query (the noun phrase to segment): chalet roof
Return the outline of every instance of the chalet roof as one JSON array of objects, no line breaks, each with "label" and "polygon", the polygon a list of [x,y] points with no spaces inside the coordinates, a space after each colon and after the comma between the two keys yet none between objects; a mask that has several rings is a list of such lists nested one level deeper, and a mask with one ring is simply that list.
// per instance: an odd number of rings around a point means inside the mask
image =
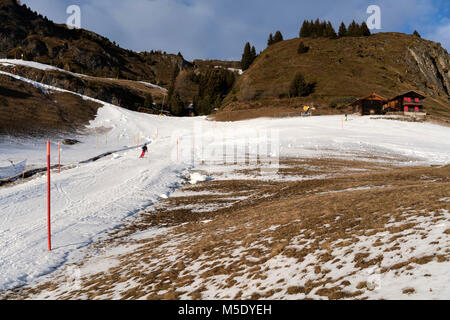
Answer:
[{"label": "chalet roof", "polygon": [[386,101],[387,101],[387,99],[375,93],[372,93],[371,95],[364,97],[361,98],[352,103],[351,105],[354,105],[361,101],[367,100]]},{"label": "chalet roof", "polygon": [[410,91],[403,94],[397,96],[389,100],[390,101],[396,100],[400,98],[402,98],[406,96],[412,96],[417,97],[423,99],[424,99],[427,97],[415,91]]}]

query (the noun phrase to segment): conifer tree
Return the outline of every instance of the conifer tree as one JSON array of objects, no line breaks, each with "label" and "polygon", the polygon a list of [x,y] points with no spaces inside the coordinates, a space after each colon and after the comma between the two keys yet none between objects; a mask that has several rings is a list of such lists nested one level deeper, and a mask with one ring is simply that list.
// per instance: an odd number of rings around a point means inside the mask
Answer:
[{"label": "conifer tree", "polygon": [[301,34],[299,34],[301,38],[310,37],[311,35],[311,26],[309,21],[305,20],[304,21],[301,28],[300,33]]},{"label": "conifer tree", "polygon": [[251,49],[250,44],[248,41],[245,46],[241,61],[241,67],[243,71],[247,70],[250,66],[252,61],[251,54]]},{"label": "conifer tree", "polygon": [[307,83],[302,73],[298,72],[295,76],[291,84],[289,91],[290,96],[293,97],[303,97],[308,96],[314,92],[314,89],[316,85],[315,83]]},{"label": "conifer tree", "polygon": [[251,52],[251,56],[250,65],[252,64],[257,57],[256,50],[254,46],[252,46]]},{"label": "conifer tree", "polygon": [[274,42],[272,32],[269,36],[268,42],[268,46],[271,46]]},{"label": "conifer tree", "polygon": [[332,39],[336,39],[337,37],[336,31],[335,30],[330,21],[328,21],[325,28],[325,36],[328,38]]},{"label": "conifer tree", "polygon": [[365,36],[366,37],[371,35],[371,32],[366,23],[367,22],[362,22],[361,27],[360,25],[360,30],[361,36]]},{"label": "conifer tree", "polygon": [[344,22],[342,22],[339,29],[339,34],[338,32],[339,37],[346,37],[348,34],[346,26]]},{"label": "conifer tree", "polygon": [[350,37],[357,37],[359,33],[359,27],[355,21],[353,20],[351,24],[349,25],[347,35]]},{"label": "conifer tree", "polygon": [[176,80],[180,71],[180,70],[178,67],[178,65],[176,65],[173,71],[169,86],[168,93],[168,101],[169,105],[171,104],[171,100],[175,92]]},{"label": "conifer tree", "polygon": [[176,81],[177,78],[179,74],[180,70],[178,66],[179,65],[175,65],[175,68],[174,68],[171,81],[174,81],[172,82]]},{"label": "conifer tree", "polygon": [[328,37],[327,25],[328,24],[324,21],[320,23],[320,28],[319,35],[317,36],[322,37]]},{"label": "conifer tree", "polygon": [[275,43],[276,43],[280,42],[284,40],[281,32],[279,31],[277,31],[274,36],[273,41]]},{"label": "conifer tree", "polygon": [[311,37],[315,38],[320,37],[322,32],[321,31],[321,24],[319,19],[317,18],[315,22],[312,22],[312,28]]},{"label": "conifer tree", "polygon": [[184,104],[181,99],[178,93],[175,93],[170,102],[170,109],[171,113],[175,116],[180,116],[183,114],[184,108]]},{"label": "conifer tree", "polygon": [[336,39],[337,35],[335,30],[330,21],[321,21],[317,18],[315,21],[311,20],[312,21],[305,20],[302,25],[299,35],[301,37],[313,37],[311,38],[326,37],[332,39]]},{"label": "conifer tree", "polygon": [[309,47],[305,46],[305,45],[302,40],[299,45],[298,50],[297,49],[298,54],[302,54],[307,52],[309,51]]},{"label": "conifer tree", "polygon": [[418,37],[421,38],[421,36],[417,30],[414,30],[414,31],[413,35]]},{"label": "conifer tree", "polygon": [[212,98],[208,95],[204,97],[199,104],[199,111],[201,115],[207,115],[211,113],[213,106],[213,102]]}]

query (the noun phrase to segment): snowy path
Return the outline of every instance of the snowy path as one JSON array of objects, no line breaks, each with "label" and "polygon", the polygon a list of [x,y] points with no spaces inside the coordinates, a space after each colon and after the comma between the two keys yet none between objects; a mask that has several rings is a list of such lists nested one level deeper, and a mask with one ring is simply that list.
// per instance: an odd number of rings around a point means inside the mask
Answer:
[{"label": "snowy path", "polygon": [[[26,184],[1,190],[0,208],[2,221],[1,226],[2,241],[0,245],[1,256],[0,269],[5,270],[0,277],[1,284],[8,285],[14,279],[29,279],[40,274],[45,273],[66,261],[77,258],[66,254],[72,252],[76,255],[75,250],[93,241],[102,232],[120,224],[124,218],[150,205],[170,189],[174,181],[179,181],[178,172],[169,166],[160,167],[155,171],[147,160],[140,161],[135,154],[131,153],[118,159],[112,160],[106,159],[54,175],[52,185],[52,233],[54,250],[49,254],[46,250],[46,196],[46,176],[35,179]],[[126,175],[118,174],[126,171]]]},{"label": "snowy path", "polygon": [[[182,180],[182,172],[189,167],[183,164],[172,163],[170,156],[174,145],[168,143],[168,135],[187,120],[179,119],[167,125],[162,124],[168,120],[152,116],[138,114],[106,104],[90,127],[110,127],[109,134],[116,136],[122,134],[125,141],[139,131],[141,141],[149,143],[149,154],[143,159],[139,159],[140,149],[130,147],[94,162],[78,164],[75,168],[52,174],[52,241],[53,251],[49,253],[46,246],[46,175],[40,176],[20,184],[0,188],[0,271],[0,290],[19,285],[25,281],[31,281],[41,275],[46,274],[65,263],[82,259],[84,254],[80,249],[93,242],[105,232],[123,223],[124,219],[146,208],[162,197],[166,197]],[[74,164],[103,152],[115,150],[114,146],[98,147],[96,136],[88,136],[81,144],[66,148],[62,155],[67,163]],[[31,148],[24,156],[37,166],[44,166],[41,148]],[[154,135],[156,126],[161,126],[161,136],[156,141]]]}]

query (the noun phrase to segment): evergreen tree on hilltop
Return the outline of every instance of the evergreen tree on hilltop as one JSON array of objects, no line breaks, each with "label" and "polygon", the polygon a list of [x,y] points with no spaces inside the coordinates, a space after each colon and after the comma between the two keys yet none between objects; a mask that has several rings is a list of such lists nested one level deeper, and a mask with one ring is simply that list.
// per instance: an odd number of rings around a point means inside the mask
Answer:
[{"label": "evergreen tree on hilltop", "polygon": [[366,23],[367,22],[362,22],[361,26],[360,27],[360,32],[361,36],[365,36],[366,37],[371,35],[371,32]]},{"label": "evergreen tree on hilltop", "polygon": [[317,38],[322,36],[322,27],[319,19],[317,18],[315,22],[312,22],[312,30],[311,37],[313,38]]},{"label": "evergreen tree on hilltop", "polygon": [[256,50],[254,46],[252,46],[251,53],[251,60],[250,65],[252,64],[257,57]]},{"label": "evergreen tree on hilltop", "polygon": [[245,46],[241,61],[241,67],[243,71],[247,70],[250,67],[251,63],[251,49],[250,44],[248,41]]},{"label": "evergreen tree on hilltop", "polygon": [[301,38],[310,37],[311,35],[311,26],[309,21],[305,20],[304,21],[300,30],[300,34],[299,34]]},{"label": "evergreen tree on hilltop", "polygon": [[273,37],[272,32],[269,36],[268,42],[268,46],[271,46],[274,42],[274,41]]},{"label": "evergreen tree on hilltop", "polygon": [[327,23],[324,21],[320,23],[320,28],[319,37],[328,37],[328,34]]},{"label": "evergreen tree on hilltop", "polygon": [[279,31],[278,30],[275,34],[273,39],[274,43],[276,43],[280,42],[284,40],[281,32]]},{"label": "evergreen tree on hilltop", "polygon": [[349,25],[347,35],[350,37],[355,37],[359,36],[359,27],[355,21],[353,20],[351,24]]},{"label": "evergreen tree on hilltop", "polygon": [[337,37],[336,31],[335,30],[330,21],[328,21],[325,28],[325,36],[328,38],[332,39],[336,39]]},{"label": "evergreen tree on hilltop", "polygon": [[337,35],[335,29],[330,21],[321,21],[317,18],[314,22],[313,20],[309,21],[305,20],[300,30],[300,37],[308,37],[317,38],[324,37],[332,39],[336,39]]},{"label": "evergreen tree on hilltop", "polygon": [[421,38],[421,36],[417,30],[414,30],[414,31],[413,35],[418,37]]},{"label": "evergreen tree on hilltop", "polygon": [[344,22],[342,22],[340,26],[339,31],[338,33],[339,37],[344,37],[348,36],[348,34],[346,26]]},{"label": "evergreen tree on hilltop", "polygon": [[366,37],[371,35],[371,32],[366,23],[364,22],[363,21],[361,25],[352,20],[352,22],[349,26],[347,32],[347,36],[352,37],[361,37],[365,36]]},{"label": "evergreen tree on hilltop", "polygon": [[244,71],[248,69],[257,57],[256,50],[254,46],[250,47],[250,43],[248,41],[245,46],[241,61],[241,69]]}]

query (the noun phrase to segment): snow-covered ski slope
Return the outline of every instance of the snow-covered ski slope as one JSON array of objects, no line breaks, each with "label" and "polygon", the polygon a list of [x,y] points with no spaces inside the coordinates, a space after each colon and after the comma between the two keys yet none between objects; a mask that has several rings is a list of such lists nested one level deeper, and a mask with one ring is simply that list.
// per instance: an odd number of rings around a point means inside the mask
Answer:
[{"label": "snow-covered ski slope", "polygon": [[[165,127],[160,119],[138,119],[142,116],[120,108],[107,105],[100,112],[93,126],[104,126],[114,122],[110,133],[113,137],[123,133],[122,141],[127,140],[140,130],[140,141],[149,142],[150,153],[143,159],[138,159],[141,151],[137,148],[116,153],[95,162],[75,166],[75,168],[52,173],[52,236],[53,252],[46,252],[46,176],[39,176],[25,183],[4,187],[0,189],[0,289],[4,289],[35,278],[50,271],[68,261],[76,261],[84,256],[79,249],[94,241],[105,231],[120,225],[125,218],[138,212],[169,193],[182,181],[182,173],[188,166],[181,164],[173,163],[168,159],[171,149],[168,136],[171,130],[183,125],[186,120],[170,121]],[[87,159],[106,150],[107,146],[96,148],[96,135],[87,138],[82,143],[63,151],[63,159],[76,165],[77,160]],[[34,163],[39,164],[44,148],[31,147],[28,155],[26,143],[21,149],[24,158],[31,158]],[[156,124],[161,124],[158,139],[155,140]],[[53,145],[53,164],[57,158],[56,146]],[[110,145],[110,149],[115,150],[120,148]],[[1,157],[5,157],[3,145]]]},{"label": "snow-covered ski slope", "polygon": [[[123,223],[126,218],[151,205],[160,198],[168,196],[183,180],[184,172],[192,167],[191,163],[176,161],[176,141],[178,137],[180,145],[192,143],[191,134],[195,132],[195,148],[199,149],[202,145],[225,144],[243,146],[246,134],[261,133],[270,128],[279,133],[280,152],[272,156],[301,157],[328,156],[353,158],[373,156],[406,157],[411,158],[412,164],[450,164],[450,128],[426,123],[413,123],[357,117],[351,119],[342,126],[342,116],[278,119],[260,119],[231,123],[215,123],[202,118],[170,118],[137,113],[107,104],[99,110],[97,118],[88,126],[86,135],[75,137],[82,142],[72,146],[62,146],[62,163],[74,167],[52,175],[52,252],[47,252],[46,205],[46,176],[37,176],[25,182],[0,187],[0,291],[34,280],[68,262],[80,261],[84,256],[84,247],[102,237],[105,232]],[[34,167],[46,166],[45,140],[0,137],[0,166],[25,160]],[[149,142],[149,154],[143,159],[138,159],[140,152],[139,148],[127,149],[138,144],[138,136],[140,144]],[[84,164],[79,163],[102,153],[121,150],[97,161]],[[57,141],[52,141],[52,164],[57,162]],[[45,90],[57,90],[44,85]],[[214,140],[214,135],[222,138]]]}]

